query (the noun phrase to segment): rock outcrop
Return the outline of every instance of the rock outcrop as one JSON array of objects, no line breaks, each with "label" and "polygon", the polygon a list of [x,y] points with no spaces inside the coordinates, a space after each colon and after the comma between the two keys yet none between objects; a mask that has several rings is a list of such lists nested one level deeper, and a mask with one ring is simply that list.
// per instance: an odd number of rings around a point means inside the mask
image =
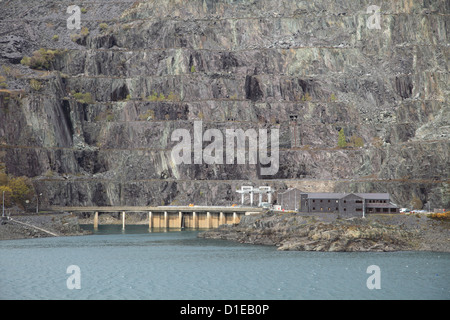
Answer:
[{"label": "rock outcrop", "polygon": [[[252,1],[199,0],[187,1],[88,1],[81,12],[81,30],[69,30],[67,25],[69,1],[0,1],[0,56],[5,83],[0,90],[0,162],[8,174],[32,176],[38,194],[42,193],[42,205],[91,205],[232,204],[240,200],[235,190],[244,184],[270,185],[279,190],[293,185],[305,191],[363,192],[389,192],[397,204],[408,207],[413,197],[432,207],[449,207],[449,54],[449,1],[380,1],[380,29],[368,27],[370,1],[337,0],[333,1]],[[259,165],[197,164],[175,164],[171,156],[171,133],[178,128],[191,129],[194,121],[202,120],[204,128],[224,129],[275,128],[280,129],[280,168],[274,176],[261,176]],[[47,70],[34,70],[18,62],[40,48],[56,50]],[[347,140],[348,148],[337,148],[338,134],[343,127]]]},{"label": "rock outcrop", "polygon": [[370,215],[366,218],[337,219],[331,214],[316,215],[298,214],[273,214],[268,213],[260,215],[244,216],[238,225],[223,225],[216,229],[200,233],[198,237],[210,239],[220,239],[245,243],[261,245],[277,246],[280,251],[327,251],[331,252],[338,251],[348,252],[359,251],[404,251],[408,250],[449,251],[448,243],[450,235],[448,222],[435,222],[426,217],[406,216]]}]

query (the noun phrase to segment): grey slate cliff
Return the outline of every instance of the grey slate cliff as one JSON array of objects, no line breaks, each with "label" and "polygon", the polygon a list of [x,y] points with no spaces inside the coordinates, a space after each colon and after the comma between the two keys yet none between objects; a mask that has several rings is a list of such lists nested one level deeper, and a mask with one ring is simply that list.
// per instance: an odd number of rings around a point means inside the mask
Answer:
[{"label": "grey slate cliff", "polygon": [[[0,91],[0,162],[7,174],[31,176],[37,192],[42,194],[42,205],[106,205],[231,204],[240,201],[236,189],[243,185],[269,185],[279,190],[292,186],[308,192],[389,192],[398,205],[407,207],[414,196],[432,207],[450,207],[449,170],[449,54],[450,3],[446,0],[358,1],[349,0],[319,1],[262,0],[124,1],[90,1],[85,3],[81,17],[82,30],[68,30],[67,25],[69,1],[0,1],[0,73],[6,79]],[[260,165],[176,165],[171,157],[171,133],[177,128],[191,128],[195,120],[202,120],[205,129],[250,128],[276,128],[280,130],[280,168],[275,176],[260,176]],[[49,71],[34,70],[19,62],[40,48],[59,50],[50,62]],[[367,8],[374,4],[380,7],[380,29],[369,29]],[[338,134],[342,128],[351,147],[337,148]]]}]

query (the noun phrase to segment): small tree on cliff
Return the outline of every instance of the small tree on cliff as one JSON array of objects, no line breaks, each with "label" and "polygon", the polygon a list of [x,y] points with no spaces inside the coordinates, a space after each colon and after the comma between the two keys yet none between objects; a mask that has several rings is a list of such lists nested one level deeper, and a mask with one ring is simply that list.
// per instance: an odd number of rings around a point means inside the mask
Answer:
[{"label": "small tree on cliff", "polygon": [[345,134],[343,128],[339,131],[338,143],[338,147],[343,148],[347,146],[347,144]]},{"label": "small tree on cliff", "polygon": [[10,187],[6,186],[0,186],[0,200],[2,203],[3,206],[3,192],[4,194],[4,206],[6,207],[10,207],[11,205],[11,199],[12,191]]},{"label": "small tree on cliff", "polygon": [[25,206],[26,200],[32,200],[34,193],[34,189],[30,179],[24,176],[22,177],[17,177],[9,179],[7,187],[9,187],[11,191],[11,199],[14,203],[20,207],[24,208]]},{"label": "small tree on cliff", "polygon": [[0,186],[6,186],[8,183],[8,178],[7,174],[0,172]]}]

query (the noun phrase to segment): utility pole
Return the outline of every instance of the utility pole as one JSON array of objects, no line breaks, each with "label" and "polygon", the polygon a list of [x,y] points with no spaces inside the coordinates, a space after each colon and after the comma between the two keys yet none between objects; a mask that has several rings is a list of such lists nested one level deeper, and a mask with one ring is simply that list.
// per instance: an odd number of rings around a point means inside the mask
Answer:
[{"label": "utility pole", "polygon": [[363,218],[365,218],[365,203],[366,199],[363,199]]}]

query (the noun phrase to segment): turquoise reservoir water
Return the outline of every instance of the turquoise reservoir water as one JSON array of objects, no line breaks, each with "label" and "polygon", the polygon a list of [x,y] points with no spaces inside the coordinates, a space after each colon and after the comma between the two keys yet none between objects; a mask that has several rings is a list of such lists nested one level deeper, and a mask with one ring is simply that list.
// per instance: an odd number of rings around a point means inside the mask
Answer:
[{"label": "turquoise reservoir water", "polygon": [[[89,236],[0,241],[0,299],[170,299],[183,300],[224,299],[228,300],[293,299],[450,299],[450,254],[426,252],[365,253],[287,252],[278,252],[276,248],[241,244],[226,241],[198,239],[196,231],[168,232],[149,232],[145,226],[130,226],[123,232],[120,226],[100,226],[99,231]],[[368,289],[366,282],[373,273],[367,273],[367,268],[372,265],[378,266],[380,289]],[[80,289],[69,289],[66,282],[79,274]],[[72,265],[78,266],[80,273],[67,273],[67,268]]]}]

